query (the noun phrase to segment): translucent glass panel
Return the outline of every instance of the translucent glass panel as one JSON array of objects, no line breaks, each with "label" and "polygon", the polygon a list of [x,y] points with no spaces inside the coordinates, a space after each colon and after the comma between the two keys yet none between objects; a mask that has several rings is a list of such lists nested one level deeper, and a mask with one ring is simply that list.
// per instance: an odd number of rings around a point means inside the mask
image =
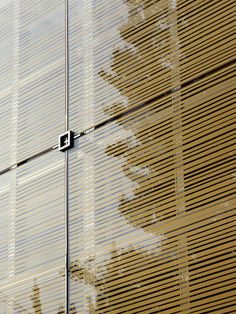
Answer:
[{"label": "translucent glass panel", "polygon": [[12,129],[12,115],[11,117],[12,112],[11,111],[12,99],[11,88],[9,93],[9,91],[8,91],[2,94],[0,94],[0,130],[1,134],[0,141],[0,172],[5,169],[9,167],[11,163],[10,157],[11,155],[11,151]]},{"label": "translucent glass panel", "polygon": [[[4,287],[14,286],[19,297],[13,297],[24,303],[24,289],[32,289],[32,280],[25,287],[23,282],[27,278],[37,277],[42,273],[46,273],[52,269],[58,269],[58,278],[59,276],[59,269],[63,268],[65,259],[64,212],[64,155],[56,151],[35,159],[18,168],[0,176],[0,195],[1,227],[0,231],[1,235],[1,249],[0,272],[1,279],[0,292],[3,292]],[[50,280],[48,280],[49,289],[52,289]],[[60,276],[63,277],[63,271],[60,271]],[[18,289],[23,284],[22,290]],[[45,306],[50,305],[45,301]],[[11,301],[11,297],[7,294]]]},{"label": "translucent glass panel", "polygon": [[14,15],[14,9],[12,1],[5,0],[0,2],[0,125],[1,129],[0,144],[0,171],[10,166],[10,138],[12,131],[11,116],[12,94],[12,89],[14,82]]},{"label": "translucent glass panel", "polygon": [[[25,160],[20,166],[0,175],[0,313],[65,313],[65,197],[69,197],[70,296],[70,314],[83,313],[233,313],[236,305],[233,288],[236,283],[235,272],[235,186],[235,119],[233,70],[233,2],[229,0],[218,1],[116,0],[69,0],[69,101],[69,125],[74,132],[82,132],[97,125],[93,131],[76,139],[75,149],[69,150],[69,193],[65,196],[64,168],[65,154],[54,151],[44,152],[57,143],[57,137],[65,128],[65,20],[64,1],[2,0],[0,4],[0,119],[1,132],[0,145],[0,172],[16,162]],[[31,160],[26,160],[38,152],[43,154]]]},{"label": "translucent glass panel", "polygon": [[5,173],[0,176],[0,281],[1,281],[5,280],[7,276],[8,260],[8,244],[10,229],[9,231],[10,221],[10,201],[9,203],[10,195],[10,175],[9,173]]},{"label": "translucent glass panel", "polygon": [[19,81],[18,96],[17,125],[17,140],[18,150],[17,161],[21,160],[49,148],[57,143],[57,137],[64,129],[64,110],[65,106],[64,93],[65,87],[64,72],[65,62],[64,58],[65,50],[64,2],[62,0],[52,1],[25,1],[20,1],[18,10],[19,18],[19,49],[18,53],[19,67],[18,77]]},{"label": "translucent glass panel", "polygon": [[65,34],[64,21],[65,21],[64,12],[64,4],[63,0],[36,1],[22,0],[19,4],[19,61],[20,79],[39,71],[48,71],[47,67],[52,67],[61,61],[62,65],[64,61]]},{"label": "translucent glass panel", "polygon": [[72,129],[81,132],[132,108],[153,101],[163,93],[168,92],[232,60],[234,56],[232,41],[233,33],[233,14],[234,10],[232,1],[173,1],[161,0],[126,1],[118,0],[114,1],[104,0],[99,1],[83,0],[78,1],[70,0],[70,26],[70,124]]},{"label": "translucent glass panel", "polygon": [[58,152],[51,152],[47,154],[23,165],[17,170],[16,177],[16,200],[15,223],[15,264],[14,266],[16,275],[24,275],[39,272],[63,264],[64,260],[64,246],[65,248],[64,237],[64,156]]},{"label": "translucent glass panel", "polygon": [[19,99],[17,131],[17,161],[23,160],[57,144],[58,135],[63,132],[65,127],[64,123],[65,119],[64,114],[64,70],[63,65],[61,67],[57,67],[47,72],[42,73],[37,77],[20,86],[19,91]]},{"label": "translucent glass panel", "polygon": [[0,4],[0,94],[6,89],[12,86],[14,78],[14,71],[13,73],[14,67],[14,7],[12,1],[3,0]]},{"label": "translucent glass panel", "polygon": [[[54,270],[46,272],[42,274],[29,278],[25,278],[19,282],[12,284],[3,287],[0,293],[0,307],[1,313],[12,313],[16,314],[21,313],[35,313],[39,314],[46,313],[64,313],[61,311],[65,308],[64,277],[60,275],[63,271],[63,268],[55,268]],[[1,310],[5,308],[6,310]]]},{"label": "translucent glass panel", "polygon": [[[143,3],[132,1],[83,1],[70,1],[70,76],[70,107],[71,127],[77,131],[81,131],[132,107],[149,100],[171,87],[171,74],[169,69],[161,64],[161,59],[171,51],[169,45],[164,45],[159,44],[165,37],[168,41],[169,35],[168,28],[164,30],[159,29],[156,24],[163,15],[168,15],[168,2],[147,1]],[[113,107],[113,113],[108,109]]]},{"label": "translucent glass panel", "polygon": [[65,287],[65,272],[64,268],[65,258],[65,235],[64,231],[65,221],[64,170],[64,154],[57,151],[51,151],[20,166],[0,176],[0,254],[0,313],[33,313],[33,307],[36,313],[55,313],[60,307],[64,307]]},{"label": "translucent glass panel", "polygon": [[76,140],[76,147],[69,152],[69,184],[71,280],[71,301],[78,312],[119,313],[185,313],[189,311],[196,313],[225,309],[230,312],[235,305],[234,294],[230,289],[236,281],[232,263],[236,262],[233,247],[236,239],[235,226],[235,199],[232,194],[235,183],[233,168],[233,139],[236,135],[233,126],[235,111],[233,107],[233,67],[229,66],[222,70],[130,113],[119,118]]},{"label": "translucent glass panel", "polygon": [[18,162],[28,158],[57,144],[58,135],[64,131],[65,126],[65,32],[64,1],[60,0],[54,1],[24,1],[3,1],[4,4],[0,4],[0,84],[0,116],[1,134],[0,145],[1,149],[0,156],[0,171]]}]

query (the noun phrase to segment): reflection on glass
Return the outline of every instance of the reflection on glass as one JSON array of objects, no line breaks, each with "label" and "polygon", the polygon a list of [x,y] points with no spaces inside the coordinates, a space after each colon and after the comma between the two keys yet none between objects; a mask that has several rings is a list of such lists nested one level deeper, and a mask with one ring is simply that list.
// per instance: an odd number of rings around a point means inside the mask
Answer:
[{"label": "reflection on glass", "polygon": [[[70,309],[70,314],[76,314],[78,313],[75,305],[71,304]],[[66,312],[64,306],[60,306],[57,312],[57,314],[66,314]]]},{"label": "reflection on glass", "polygon": [[32,290],[31,301],[32,299],[32,306],[34,310],[35,314],[42,314],[41,302],[40,295],[40,290],[38,285],[36,281],[36,279],[35,278]]},{"label": "reflection on glass", "polygon": [[[86,205],[77,205],[82,209],[85,229],[84,234],[95,227],[95,239],[84,237],[85,251],[89,252],[89,246],[94,244],[94,257],[84,253],[86,260],[78,258],[72,260],[70,267],[70,276],[72,281],[83,287],[87,305],[86,310],[90,313],[102,313],[106,311],[117,313],[128,311],[133,314],[138,305],[142,309],[156,311],[159,300],[165,309],[165,290],[172,286],[173,293],[178,295],[177,278],[178,267],[174,261],[177,255],[176,250],[177,243],[173,239],[171,247],[172,252],[161,256],[163,238],[155,228],[156,223],[173,215],[174,207],[167,199],[175,191],[173,186],[174,180],[173,173],[164,176],[162,168],[158,169],[158,159],[163,165],[163,160],[172,163],[173,154],[168,154],[172,146],[170,128],[172,124],[170,110],[166,109],[167,104],[163,112],[154,112],[149,117],[149,110],[133,119],[117,120],[109,124],[107,134],[100,135],[92,134],[81,140],[79,146],[81,151],[76,155],[85,158],[82,176],[87,176],[87,182],[82,183],[82,188],[88,187],[86,191]],[[112,117],[124,109],[124,104],[129,109],[140,101],[143,91],[143,85],[150,87],[159,75],[152,63],[157,62],[156,45],[153,40],[157,31],[155,13],[159,12],[159,8],[148,1],[124,1],[127,7],[128,15],[127,21],[119,28],[121,37],[126,44],[121,48],[116,48],[113,53],[110,72],[101,70],[99,74],[102,79],[114,88],[115,87],[124,98],[124,102],[116,102],[104,107],[105,114]],[[165,127],[161,135],[154,132],[159,119]],[[141,33],[141,39],[137,40],[127,35],[130,30],[135,34]],[[167,284],[158,292],[158,281],[167,279]],[[150,28],[150,36],[144,37],[143,30],[146,26]],[[146,60],[146,53],[152,51],[154,60]],[[118,133],[112,137],[117,139],[110,144],[112,133]],[[110,174],[106,161],[115,166],[110,166]],[[157,193],[159,197],[160,207],[157,206]],[[93,203],[89,202],[89,195],[93,199]],[[96,214],[91,212],[94,205]],[[95,187],[91,183],[95,179]],[[155,104],[149,108],[155,109]],[[103,145],[103,151],[99,150]],[[161,144],[157,145],[159,140]]]}]

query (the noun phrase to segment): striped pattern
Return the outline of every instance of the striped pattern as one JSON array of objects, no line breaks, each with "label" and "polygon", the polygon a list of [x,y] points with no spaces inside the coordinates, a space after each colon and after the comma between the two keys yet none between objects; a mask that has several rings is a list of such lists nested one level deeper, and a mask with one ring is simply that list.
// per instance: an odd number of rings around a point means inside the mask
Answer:
[{"label": "striped pattern", "polygon": [[0,159],[0,172],[5,169],[9,167],[11,163],[10,157],[11,155],[11,148],[10,144],[11,136],[11,126],[12,128],[11,119],[11,94],[8,92],[0,96],[0,116],[1,134],[1,138]]},{"label": "striped pattern", "polygon": [[52,1],[25,1],[19,2],[19,24],[18,37],[19,43],[18,58],[19,62],[18,77],[19,81],[18,94],[17,136],[18,152],[17,160],[20,161],[51,147],[56,144],[58,134],[62,133],[64,129],[64,86],[65,82],[64,77],[64,52],[65,48],[64,37],[65,30],[64,23],[64,3],[62,0]]},{"label": "striped pattern", "polygon": [[[235,81],[234,48],[234,0],[211,1],[161,0],[69,0],[69,127],[78,134],[74,148],[68,152],[68,179],[65,176],[66,155],[53,149],[58,135],[65,130],[65,1],[37,1],[28,0],[14,1],[2,0],[0,6],[0,174],[0,313],[47,313],[66,314],[65,288],[65,200],[69,205],[69,247],[70,257],[69,270],[70,282],[69,286],[70,314],[87,313],[169,313],[234,313],[236,306],[234,288],[236,284],[235,265],[236,222],[235,175],[235,120],[236,112],[234,104]],[[69,183],[69,194],[65,195],[65,178]]]},{"label": "striped pattern", "polygon": [[14,58],[14,22],[13,24],[14,16],[14,9],[12,1],[2,0],[0,6],[0,95],[4,91],[12,87],[13,80]]},{"label": "striped pattern", "polygon": [[1,103],[0,112],[1,136],[0,171],[14,164],[41,152],[57,144],[57,136],[65,130],[64,120],[65,104],[64,100],[65,80],[65,62],[64,58],[65,50],[64,1],[24,1],[7,2],[0,7],[1,20],[0,29],[1,40],[0,59],[0,99]]},{"label": "striped pattern", "polygon": [[54,269],[43,274],[39,274],[33,277],[29,278],[25,278],[20,282],[18,282],[14,285],[5,286],[0,293],[0,309],[4,314],[4,306],[7,305],[9,309],[14,309],[15,313],[30,314],[35,313],[40,314],[45,313],[58,313],[63,306],[65,301],[64,298],[64,279],[59,275],[60,269]]},{"label": "striped pattern", "polygon": [[8,251],[8,247],[9,231],[8,227],[10,223],[9,211],[10,211],[9,201],[10,189],[10,177],[9,173],[7,173],[0,176],[0,218],[1,216],[0,223],[0,280],[2,281],[6,279],[7,278],[7,274],[6,270],[8,266],[8,258],[6,252]]},{"label": "striped pattern", "polygon": [[[135,1],[113,1],[107,0],[96,2],[91,5],[92,1],[80,1],[79,4],[75,1],[70,0],[71,9],[70,24],[70,61],[71,104],[70,108],[71,116],[71,127],[78,132],[82,131],[130,109],[154,100],[157,97],[177,86],[187,83],[233,59],[234,55],[234,1],[230,0],[222,1],[169,1],[165,0]],[[93,106],[85,100],[91,95]],[[85,123],[92,115],[94,119]],[[87,71],[91,71],[91,75],[87,77]]]},{"label": "striped pattern", "polygon": [[64,293],[65,289],[64,278],[65,245],[64,222],[64,156],[57,151],[53,151],[29,162],[11,171],[0,176],[1,232],[1,251],[0,276],[1,280],[0,295],[0,309],[1,313],[8,313],[3,310],[7,303],[9,310],[14,309],[19,313],[33,313],[32,308],[34,303],[32,299],[34,281],[36,281],[41,292],[40,299],[42,311],[37,313],[55,313],[59,306],[64,304]]},{"label": "striped pattern", "polygon": [[15,225],[16,230],[15,249],[15,275],[34,271],[39,272],[64,262],[64,156],[60,155],[56,152],[51,152],[20,167],[16,175],[16,182],[17,186],[16,195],[16,202]]},{"label": "striped pattern", "polygon": [[[233,71],[235,66],[229,66],[196,82],[116,120],[78,140],[75,149],[70,154],[70,183],[71,201],[70,206],[71,260],[71,278],[72,297],[81,313],[85,307],[97,313],[122,313],[126,311],[130,313],[203,313],[207,312],[222,313],[231,313],[235,307],[235,293],[231,288],[236,284],[234,247],[236,238],[235,203],[234,193],[235,189],[235,129],[233,123],[236,114],[232,95],[234,88]],[[176,99],[181,101],[181,125],[177,124],[180,118],[176,113]]]},{"label": "striped pattern", "polygon": [[12,126],[11,121],[12,88],[13,87],[14,71],[14,25],[13,21],[14,17],[14,11],[13,4],[9,1],[1,1],[0,8],[0,122],[1,130],[0,163],[0,171],[10,166],[10,143],[9,138],[11,139]]}]

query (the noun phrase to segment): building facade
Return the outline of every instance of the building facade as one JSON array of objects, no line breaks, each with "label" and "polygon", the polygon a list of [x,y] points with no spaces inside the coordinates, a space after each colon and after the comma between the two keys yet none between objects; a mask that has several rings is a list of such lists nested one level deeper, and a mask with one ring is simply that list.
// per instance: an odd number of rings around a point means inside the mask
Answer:
[{"label": "building facade", "polygon": [[[0,314],[127,313],[217,313],[234,313],[236,309],[235,243],[236,237],[235,212],[235,159],[234,52],[234,1],[163,0],[0,0],[0,256]],[[74,147],[63,152],[58,149],[58,136],[69,130],[74,132]]]}]

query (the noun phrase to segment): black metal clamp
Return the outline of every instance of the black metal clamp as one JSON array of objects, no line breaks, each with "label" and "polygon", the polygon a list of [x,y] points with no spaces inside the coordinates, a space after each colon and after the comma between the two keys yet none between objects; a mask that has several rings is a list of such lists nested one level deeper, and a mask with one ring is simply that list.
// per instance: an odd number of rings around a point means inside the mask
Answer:
[{"label": "black metal clamp", "polygon": [[74,132],[69,130],[70,131],[68,131],[64,133],[59,135],[58,142],[58,150],[63,152],[69,149],[74,147]]}]

